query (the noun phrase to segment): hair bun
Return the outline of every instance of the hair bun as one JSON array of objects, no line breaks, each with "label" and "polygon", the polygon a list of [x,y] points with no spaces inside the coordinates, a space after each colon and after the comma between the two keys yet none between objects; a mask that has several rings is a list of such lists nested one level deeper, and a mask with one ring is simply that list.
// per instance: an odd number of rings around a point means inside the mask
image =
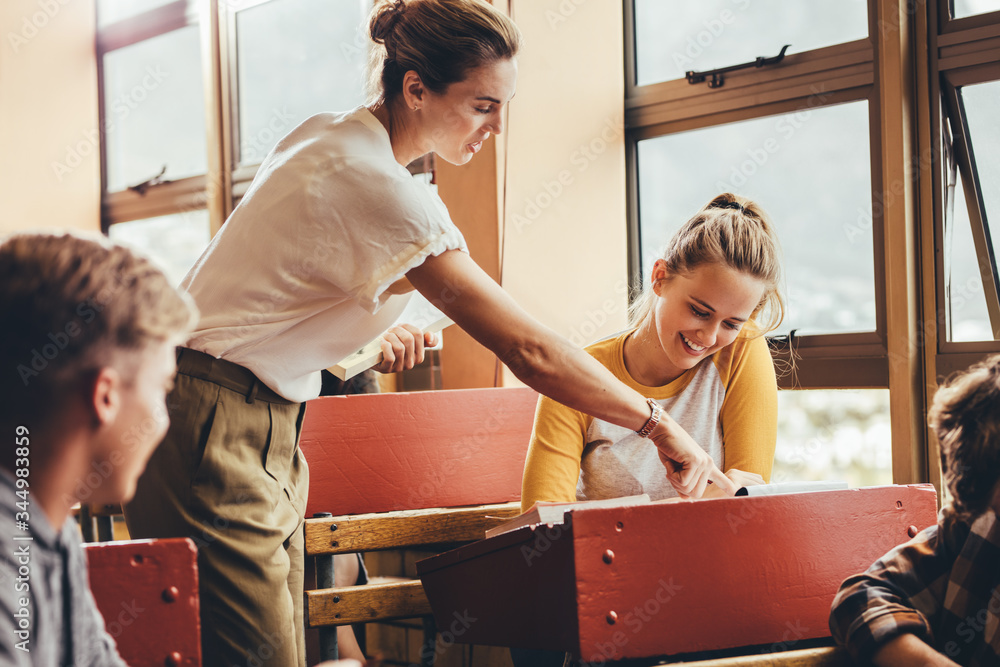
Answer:
[{"label": "hair bun", "polygon": [[375,11],[369,27],[372,40],[381,44],[386,44],[386,40],[392,35],[406,8],[405,0],[389,0]]}]

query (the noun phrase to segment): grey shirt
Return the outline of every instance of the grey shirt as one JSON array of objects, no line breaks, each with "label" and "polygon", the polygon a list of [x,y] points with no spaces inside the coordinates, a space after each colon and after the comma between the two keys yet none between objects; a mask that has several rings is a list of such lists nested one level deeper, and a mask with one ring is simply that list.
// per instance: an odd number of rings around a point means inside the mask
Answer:
[{"label": "grey shirt", "polygon": [[[90,590],[85,556],[75,522],[71,519],[66,521],[59,532],[55,531],[28,491],[26,508],[23,498],[18,496],[14,476],[0,468],[0,540],[4,545],[0,552],[0,667],[125,667],[126,663],[118,655],[114,640],[109,636]],[[28,514],[26,530],[19,522],[25,518],[16,514],[26,509]]]}]

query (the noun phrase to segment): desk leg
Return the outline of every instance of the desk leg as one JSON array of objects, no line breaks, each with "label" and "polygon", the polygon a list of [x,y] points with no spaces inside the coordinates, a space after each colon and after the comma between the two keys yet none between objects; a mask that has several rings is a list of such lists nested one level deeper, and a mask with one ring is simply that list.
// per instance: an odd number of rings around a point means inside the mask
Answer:
[{"label": "desk leg", "polygon": [[436,651],[436,643],[437,629],[435,620],[433,616],[428,615],[423,617],[424,639],[423,647],[433,647],[430,651],[425,650],[421,652],[421,660],[420,667],[433,667]]},{"label": "desk leg", "polygon": [[[320,655],[320,661],[333,660],[338,660],[337,626],[327,626],[318,628],[319,635]],[[321,555],[315,557],[316,576],[318,589],[326,589],[335,587],[334,568],[334,555]],[[332,516],[328,513],[316,513],[313,518],[322,518]]]}]

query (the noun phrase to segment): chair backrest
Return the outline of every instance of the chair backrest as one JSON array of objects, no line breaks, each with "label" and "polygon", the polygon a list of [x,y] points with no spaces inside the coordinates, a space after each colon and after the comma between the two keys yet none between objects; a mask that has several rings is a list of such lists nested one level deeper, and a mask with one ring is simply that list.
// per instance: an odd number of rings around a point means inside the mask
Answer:
[{"label": "chair backrest", "polygon": [[310,489],[306,517],[322,511],[340,515],[510,502],[519,499],[522,473],[538,394],[529,388],[492,388],[328,397],[308,402],[299,444],[310,466]]},{"label": "chair backrest", "polygon": [[164,665],[194,667],[201,666],[200,630],[198,588],[197,552],[193,542],[186,538],[163,539],[114,542],[85,545],[91,590],[109,633],[116,641],[120,655],[132,667],[160,667]]},{"label": "chair backrest", "polygon": [[[426,615],[431,611],[420,581],[386,580],[363,586],[333,587],[333,554],[469,542],[482,538],[486,528],[518,513],[521,479],[538,393],[526,388],[494,388],[386,394],[367,394],[317,399],[308,403],[299,444],[310,466],[310,493],[306,508],[305,554],[315,560],[318,590],[306,590],[305,612],[308,628],[319,628],[319,656],[324,660],[336,656],[336,633],[332,626]],[[310,518],[321,512],[333,514],[327,518]]]}]

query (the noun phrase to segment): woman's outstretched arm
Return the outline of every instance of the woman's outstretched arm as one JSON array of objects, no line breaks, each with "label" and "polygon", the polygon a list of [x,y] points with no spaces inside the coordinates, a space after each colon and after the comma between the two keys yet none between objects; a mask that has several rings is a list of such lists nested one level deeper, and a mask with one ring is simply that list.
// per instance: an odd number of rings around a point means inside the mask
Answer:
[{"label": "woman's outstretched arm", "polygon": [[[428,258],[423,263],[408,272],[407,277],[417,290],[479,342],[489,349],[525,384],[563,404],[606,421],[634,430],[641,429],[650,416],[650,408],[642,396],[622,383],[598,361],[531,317],[463,251],[448,251]],[[674,464],[672,473],[668,468],[668,477],[680,495],[700,497],[710,479],[732,496],[736,489],[732,482],[717,468],[709,455],[665,412],[651,437],[662,453]]]}]

